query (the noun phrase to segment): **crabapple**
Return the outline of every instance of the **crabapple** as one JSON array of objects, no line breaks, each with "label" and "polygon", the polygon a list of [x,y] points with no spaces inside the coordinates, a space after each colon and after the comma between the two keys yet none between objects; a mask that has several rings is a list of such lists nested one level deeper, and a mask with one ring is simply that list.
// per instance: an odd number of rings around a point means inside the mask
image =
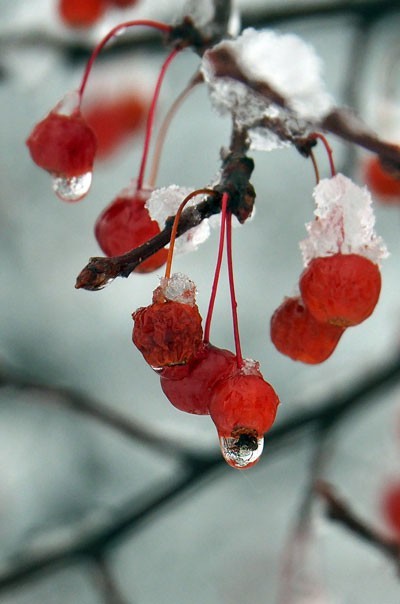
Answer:
[{"label": "crabapple", "polygon": [[[95,225],[95,236],[103,252],[108,256],[114,256],[121,255],[143,244],[160,232],[158,223],[151,219],[145,203],[149,193],[145,191],[128,192],[128,190],[116,197],[106,209],[99,216]],[[166,262],[168,251],[164,248],[158,251],[135,268],[135,272],[144,273],[156,270]]]},{"label": "crabapple", "polygon": [[245,359],[243,367],[239,368],[227,378],[219,380],[212,389],[209,410],[210,415],[216,426],[220,441],[221,450],[226,461],[235,468],[248,468],[258,461],[263,448],[263,436],[271,427],[275,419],[279,400],[277,395],[271,385],[265,381],[258,368],[258,364]]},{"label": "crabapple", "polygon": [[201,317],[197,305],[193,303],[187,303],[162,298],[159,287],[154,292],[152,305],[140,308],[133,313],[134,326],[132,336],[133,342],[140,351],[149,365],[155,369],[175,365],[179,365],[187,363],[194,357],[202,342],[202,334]]},{"label": "crabapple", "polygon": [[378,302],[381,286],[381,278],[379,267],[366,257],[356,254],[342,254],[338,253],[331,256],[313,258],[300,277],[300,289],[302,298],[306,307],[316,320],[320,322],[345,327],[359,324],[370,316]]},{"label": "crabapple", "polygon": [[70,115],[60,114],[52,110],[46,117],[35,126],[26,142],[33,160],[36,164],[49,172],[67,177],[82,175],[92,170],[94,158],[96,151],[96,139],[92,130],[81,116],[80,112],[76,111]]},{"label": "crabapple", "polygon": [[137,95],[133,93],[126,92],[115,98],[107,99],[100,99],[88,105],[82,110],[87,123],[92,129],[97,139],[97,158],[104,159],[111,155],[116,149],[129,135],[137,130],[142,124],[144,120],[146,109],[144,101]]},{"label": "crabapple", "polygon": [[364,169],[364,174],[365,182],[375,195],[377,195],[383,203],[392,204],[400,203],[400,179],[397,179],[384,169],[378,157],[376,156],[372,156],[365,162]]},{"label": "crabapple", "polygon": [[94,24],[102,15],[106,7],[106,0],[60,0],[58,11],[61,18],[66,25],[73,27],[88,27]]},{"label": "crabapple", "polygon": [[387,524],[400,541],[400,482],[395,482],[388,485],[385,489],[381,497],[381,505],[383,516]]},{"label": "crabapple", "polygon": [[270,333],[272,342],[280,352],[294,360],[310,364],[317,364],[326,360],[334,351],[344,331],[344,327],[319,322],[313,317],[305,306],[300,297],[291,297],[285,299],[272,316],[270,324]]},{"label": "crabapple", "polygon": [[230,351],[207,344],[203,344],[186,366],[187,371],[181,378],[175,367],[168,367],[161,371],[160,381],[163,392],[175,407],[186,412],[196,414],[207,414],[212,390],[218,380],[225,379],[236,370],[237,366],[236,356]]}]

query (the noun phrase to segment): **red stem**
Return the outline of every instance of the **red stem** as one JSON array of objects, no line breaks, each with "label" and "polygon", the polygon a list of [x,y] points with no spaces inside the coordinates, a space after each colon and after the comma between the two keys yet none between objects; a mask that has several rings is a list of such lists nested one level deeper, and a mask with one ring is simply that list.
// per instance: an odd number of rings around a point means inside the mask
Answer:
[{"label": "red stem", "polygon": [[168,33],[172,30],[171,26],[164,23],[151,20],[135,20],[133,21],[129,21],[119,24],[110,30],[107,34],[94,49],[90,58],[86,66],[79,91],[80,101],[82,99],[89,75],[93,66],[94,62],[104,47],[118,32],[130,27],[139,26],[150,27]]},{"label": "red stem", "polygon": [[226,192],[222,195],[221,208],[221,220],[218,252],[216,265],[208,309],[207,315],[205,323],[203,340],[205,344],[209,343],[210,330],[212,317],[214,308],[222,262],[225,238],[226,219],[227,207],[229,196]]},{"label": "red stem", "polygon": [[234,337],[237,365],[240,370],[244,365],[243,357],[241,350],[239,328],[237,310],[237,303],[235,293],[233,269],[232,246],[232,215],[229,210],[226,215],[226,230],[227,252],[227,257],[228,271],[230,291],[232,314]]},{"label": "red stem", "polygon": [[321,140],[324,145],[325,148],[328,156],[330,167],[331,172],[331,176],[334,177],[336,174],[336,170],[333,158],[333,152],[329,144],[327,139],[323,134],[316,132],[315,132],[311,134],[311,138],[317,139]]},{"label": "red stem", "polygon": [[154,123],[155,115],[155,111],[161,88],[162,83],[166,72],[170,64],[175,57],[182,49],[180,48],[174,48],[167,57],[162,66],[157,81],[152,100],[147,119],[145,140],[144,142],[143,151],[137,183],[137,190],[141,190],[143,183],[145,170],[150,146],[150,141]]},{"label": "red stem", "polygon": [[185,198],[180,205],[175,216],[171,232],[170,243],[167,259],[165,273],[165,278],[170,278],[171,274],[172,262],[175,243],[180,218],[184,208],[189,201],[194,197],[200,194],[211,195],[215,195],[217,194],[214,190],[205,188],[203,189],[199,189],[192,192],[187,196]]}]

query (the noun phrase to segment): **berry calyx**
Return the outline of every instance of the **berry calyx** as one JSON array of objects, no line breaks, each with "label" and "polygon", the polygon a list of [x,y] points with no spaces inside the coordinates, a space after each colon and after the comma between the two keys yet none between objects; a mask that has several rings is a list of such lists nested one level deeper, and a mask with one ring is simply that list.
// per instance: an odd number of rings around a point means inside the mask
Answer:
[{"label": "berry calyx", "polygon": [[161,285],[153,292],[153,302],[150,306],[140,308],[132,314],[134,325],[132,337],[133,342],[140,351],[149,365],[156,370],[165,367],[187,363],[194,357],[202,342],[202,335],[201,317],[197,306],[194,301],[194,284],[183,275],[175,274],[169,279],[161,279]]},{"label": "berry calyx", "polygon": [[[159,233],[160,229],[157,222],[152,220],[145,205],[151,191],[144,190],[138,191],[134,186],[131,191],[129,188],[121,192],[99,216],[95,225],[95,236],[103,252],[108,256],[115,256],[122,255],[141,245]],[[144,273],[156,270],[166,262],[168,252],[164,247],[135,268],[135,272]]]},{"label": "berry calyx", "polygon": [[294,360],[309,364],[318,364],[326,360],[334,351],[344,331],[344,327],[318,322],[308,311],[300,297],[293,297],[285,299],[272,316],[270,324],[270,331],[271,339],[278,351]]},{"label": "berry calyx", "polygon": [[400,203],[400,179],[397,179],[384,169],[378,157],[376,156],[372,156],[364,163],[364,178],[366,183],[375,195],[378,196],[383,203],[392,204]]},{"label": "berry calyx", "polygon": [[279,400],[277,395],[271,385],[265,381],[258,367],[258,363],[244,359],[242,368],[237,368],[234,374],[225,379],[219,380],[213,388],[209,407],[209,413],[216,426],[220,440],[221,450],[227,462],[236,468],[249,467],[258,461],[262,451],[264,433],[270,429],[275,419]]},{"label": "berry calyx", "polygon": [[208,414],[212,390],[217,381],[227,378],[237,370],[236,356],[228,350],[218,348],[209,344],[203,344],[199,349],[196,354],[186,366],[187,372],[181,378],[174,367],[162,370],[160,380],[162,390],[172,404],[177,408],[183,411],[194,414]]},{"label": "berry calyx", "polygon": [[50,173],[67,177],[73,177],[80,176],[92,171],[93,163],[96,151],[96,139],[94,133],[83,118],[79,110],[75,110],[71,115],[60,114],[54,109],[42,120],[34,128],[26,142],[33,160],[36,164]]},{"label": "berry calyx", "polygon": [[303,272],[300,279],[300,290],[303,301],[309,311],[317,321],[343,327],[347,327],[359,324],[370,316],[378,302],[381,286],[381,276],[378,266],[366,257],[355,254],[340,254],[314,258]]}]

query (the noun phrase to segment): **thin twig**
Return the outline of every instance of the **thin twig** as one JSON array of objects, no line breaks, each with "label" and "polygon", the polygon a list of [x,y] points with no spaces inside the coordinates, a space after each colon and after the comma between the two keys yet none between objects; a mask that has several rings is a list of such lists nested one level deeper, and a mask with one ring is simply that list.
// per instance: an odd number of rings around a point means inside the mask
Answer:
[{"label": "thin twig", "polygon": [[[112,572],[109,561],[104,556],[101,555],[93,557],[93,567],[96,586],[101,593],[104,604],[127,604],[128,602],[122,595],[113,572]],[[133,604],[132,597],[130,599],[128,604]]]}]

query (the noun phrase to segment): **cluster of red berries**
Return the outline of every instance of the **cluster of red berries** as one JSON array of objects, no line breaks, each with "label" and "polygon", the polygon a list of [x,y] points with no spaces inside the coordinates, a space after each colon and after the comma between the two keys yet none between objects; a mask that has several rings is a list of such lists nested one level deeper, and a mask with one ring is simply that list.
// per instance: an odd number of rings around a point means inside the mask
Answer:
[{"label": "cluster of red berries", "polygon": [[366,257],[356,254],[344,254],[338,253],[331,256],[319,257],[313,259],[302,273],[299,280],[300,296],[287,298],[275,312],[271,320],[271,339],[278,350],[293,359],[310,364],[316,364],[325,361],[333,352],[346,328],[359,324],[369,317],[377,304],[381,287],[381,278],[379,267]]},{"label": "cluster of red berries", "polygon": [[226,461],[235,468],[249,468],[257,462],[262,452],[264,433],[268,431],[274,422],[279,401],[274,389],[264,379],[256,362],[244,359],[240,364],[236,355],[229,351],[212,345],[203,338],[202,321],[195,299],[195,285],[182,274],[175,274],[170,278],[162,278],[160,286],[154,290],[152,304],[133,313],[133,341],[147,362],[160,376],[161,387],[169,401],[178,409],[191,414],[210,415],[217,429],[222,452]]},{"label": "cluster of red berries", "polygon": [[[233,274],[232,247],[232,210],[229,206],[231,193],[229,184],[223,193],[212,189],[203,189],[190,193],[183,201],[175,217],[169,250],[161,249],[137,266],[136,272],[154,271],[166,263],[165,276],[153,293],[152,304],[133,313],[134,325],[132,339],[146,361],[159,375],[162,390],[175,407],[190,414],[210,415],[218,432],[222,453],[228,463],[237,468],[248,468],[258,461],[263,448],[264,436],[275,420],[279,400],[272,386],[263,379],[258,362],[243,358],[241,353]],[[363,254],[337,252],[313,256],[300,278],[300,296],[286,299],[273,315],[271,322],[271,338],[278,350],[292,358],[307,363],[320,363],[331,355],[346,328],[362,322],[371,314],[378,300],[381,284],[379,268]],[[34,128],[27,141],[33,160],[52,175],[57,196],[67,201],[75,201],[85,196],[90,186],[98,139],[103,151],[113,147],[114,139],[107,127],[102,140],[99,133],[108,111],[116,112],[121,123],[126,125],[125,110],[118,105],[83,116],[81,111],[82,99],[88,77],[95,58],[107,42],[123,28],[134,25],[149,26],[164,32],[171,32],[171,27],[158,22],[144,20],[122,24],[113,29],[95,49],[85,71],[80,89],[68,95]],[[214,202],[221,205],[221,228],[217,262],[204,331],[201,316],[195,301],[195,286],[188,278],[178,274],[170,275],[175,239],[182,209],[191,198],[199,194],[214,195]],[[146,203],[153,191],[154,177],[147,189],[143,183],[156,105],[162,81],[169,64],[179,51],[180,47],[170,53],[162,66],[147,116],[146,131],[141,164],[137,179],[128,187],[120,192],[99,217],[95,226],[95,236],[106,256],[121,256],[145,244],[160,232],[160,227],[150,216]],[[226,238],[226,243],[235,353],[210,344],[210,326]],[[120,5],[128,2],[113,2]]]},{"label": "cluster of red berries", "polygon": [[58,8],[59,15],[64,23],[70,27],[89,27],[96,23],[104,14],[107,9],[112,8],[126,8],[136,5],[138,0],[60,0]]}]

